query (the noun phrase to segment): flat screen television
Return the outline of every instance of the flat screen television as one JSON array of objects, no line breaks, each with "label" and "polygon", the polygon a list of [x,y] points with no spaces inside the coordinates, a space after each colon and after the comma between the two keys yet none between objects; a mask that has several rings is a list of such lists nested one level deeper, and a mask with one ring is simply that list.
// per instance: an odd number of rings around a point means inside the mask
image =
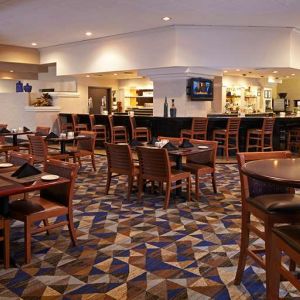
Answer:
[{"label": "flat screen television", "polygon": [[202,78],[191,78],[188,83],[188,95],[190,95],[191,100],[196,101],[212,101],[213,99],[213,80]]}]

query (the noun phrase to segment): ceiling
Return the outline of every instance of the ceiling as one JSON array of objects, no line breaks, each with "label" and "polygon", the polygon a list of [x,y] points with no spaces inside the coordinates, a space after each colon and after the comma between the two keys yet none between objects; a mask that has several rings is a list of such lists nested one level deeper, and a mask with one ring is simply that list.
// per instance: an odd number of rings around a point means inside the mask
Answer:
[{"label": "ceiling", "polygon": [[[195,25],[260,26],[293,27],[300,28],[300,0],[294,0],[50,0],[0,0],[0,44],[7,44],[31,47],[31,43],[35,42],[38,48],[95,38],[131,32],[172,25]],[[167,22],[161,19],[165,16],[173,18]],[[84,34],[88,31],[93,32],[92,36],[88,37]]]}]

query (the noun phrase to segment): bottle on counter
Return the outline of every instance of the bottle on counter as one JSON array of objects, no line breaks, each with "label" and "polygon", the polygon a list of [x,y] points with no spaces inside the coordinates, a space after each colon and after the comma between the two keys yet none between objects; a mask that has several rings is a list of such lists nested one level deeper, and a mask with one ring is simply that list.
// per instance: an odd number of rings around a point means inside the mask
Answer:
[{"label": "bottle on counter", "polygon": [[172,104],[170,110],[170,117],[176,117],[176,114],[177,110],[175,106],[175,102],[174,104],[175,100],[173,98],[172,100]]},{"label": "bottle on counter", "polygon": [[164,117],[168,117],[168,106],[167,97],[165,97],[164,108]]}]

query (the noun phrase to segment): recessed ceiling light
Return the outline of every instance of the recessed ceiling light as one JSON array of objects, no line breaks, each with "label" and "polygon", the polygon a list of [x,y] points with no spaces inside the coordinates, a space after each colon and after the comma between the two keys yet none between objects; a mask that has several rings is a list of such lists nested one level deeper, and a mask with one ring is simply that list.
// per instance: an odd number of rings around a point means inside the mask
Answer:
[{"label": "recessed ceiling light", "polygon": [[226,73],[229,71],[225,70],[222,72]]},{"label": "recessed ceiling light", "polygon": [[89,76],[91,75],[86,75],[87,78],[91,77]]},{"label": "recessed ceiling light", "polygon": [[170,21],[171,19],[171,17],[166,16],[161,19],[164,21]]},{"label": "recessed ceiling light", "polygon": [[116,76],[119,74],[117,73],[112,74],[115,76]]},{"label": "recessed ceiling light", "polygon": [[12,73],[15,71],[13,70],[8,71],[11,73]]},{"label": "recessed ceiling light", "polygon": [[241,71],[239,70],[241,69],[236,69],[237,72]]},{"label": "recessed ceiling light", "polygon": [[92,34],[92,32],[86,32],[85,35],[87,36],[91,36]]},{"label": "recessed ceiling light", "polygon": [[274,70],[273,73],[276,74],[279,72],[276,70]]},{"label": "recessed ceiling light", "polygon": [[262,78],[264,78],[264,75],[259,76]]},{"label": "recessed ceiling light", "polygon": [[291,76],[295,76],[294,72],[292,75],[291,73]]},{"label": "recessed ceiling light", "polygon": [[286,76],[286,78],[290,78],[290,76]]},{"label": "recessed ceiling light", "polygon": [[33,46],[37,46],[37,43],[33,42],[30,44]]}]

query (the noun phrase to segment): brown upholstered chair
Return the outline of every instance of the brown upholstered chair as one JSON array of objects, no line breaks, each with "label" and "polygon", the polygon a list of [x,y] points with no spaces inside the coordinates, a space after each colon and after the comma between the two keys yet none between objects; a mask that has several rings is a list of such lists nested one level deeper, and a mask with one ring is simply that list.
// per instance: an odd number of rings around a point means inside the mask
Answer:
[{"label": "brown upholstered chair", "polygon": [[84,157],[90,156],[91,158],[92,164],[94,171],[96,171],[95,154],[95,147],[96,137],[97,133],[93,131],[80,131],[79,134],[80,135],[88,137],[87,139],[79,139],[77,142],[77,146],[75,147],[70,148],[68,151],[69,156],[73,158],[73,162],[76,163],[77,160],[81,168],[81,158]]},{"label": "brown upholstered chair", "polygon": [[[137,151],[139,160],[140,167],[139,184],[138,198],[140,201],[142,193],[145,180],[156,181],[163,185],[164,181],[166,184],[166,188],[164,208],[167,209],[169,205],[170,195],[171,190],[183,186],[183,183],[178,183],[179,181],[184,180],[186,185],[187,193],[187,200],[190,201],[190,173],[185,171],[175,170],[171,169],[171,166],[168,153],[166,149],[161,149],[142,147],[137,147]],[[174,182],[178,182],[176,184],[172,186]]]},{"label": "brown upholstered chair", "polygon": [[48,152],[48,149],[47,144],[45,140],[42,136],[28,135],[27,135],[30,145],[30,154],[32,155],[34,163],[44,163],[47,159],[68,160],[69,156],[68,154],[62,154],[58,152]]},{"label": "brown upholstered chair", "polygon": [[[139,167],[134,163],[131,150],[129,145],[125,144],[118,144],[106,143],[105,145],[107,157],[107,162],[108,168],[107,173],[106,194],[108,194],[112,177],[123,175],[128,175],[128,187],[127,198],[129,201],[134,179],[138,177],[139,173]],[[114,172],[116,175],[112,176]]]},{"label": "brown upholstered chair", "polygon": [[206,140],[207,138],[207,132],[208,118],[204,117],[198,117],[192,119],[192,128],[190,129],[185,129],[181,130],[181,138],[186,138],[197,139]]},{"label": "brown upholstered chair", "polygon": [[88,130],[88,128],[87,124],[79,123],[78,120],[78,115],[76,114],[72,114],[72,120],[74,131],[75,132],[79,133],[78,132],[83,130],[86,131]]},{"label": "brown upholstered chair", "polygon": [[0,242],[3,242],[3,247],[4,251],[3,256],[4,266],[5,268],[9,268],[10,262],[10,220],[0,215],[0,231],[2,232],[0,236]]},{"label": "brown upholstered chair", "polygon": [[125,142],[126,144],[128,141],[128,137],[127,130],[125,126],[114,126],[113,115],[109,115],[108,117],[110,128],[111,139],[111,143]]},{"label": "brown upholstered chair", "polygon": [[97,133],[96,140],[97,141],[106,142],[107,140],[106,126],[101,124],[96,124],[95,121],[95,117],[93,114],[89,116],[90,120],[90,122],[91,130]]},{"label": "brown upholstered chair", "polygon": [[[264,118],[263,125],[261,129],[249,129],[247,130],[246,151],[250,151],[248,150],[254,148],[258,151],[264,151],[268,149],[268,150],[272,151],[273,149],[273,131],[275,120],[274,118]],[[254,144],[251,143],[254,142]]]},{"label": "brown upholstered chair", "polygon": [[272,234],[272,242],[270,264],[267,268],[269,268],[269,284],[267,287],[267,300],[279,299],[280,280],[282,275],[284,280],[287,280],[291,283],[300,291],[300,284],[299,277],[295,277],[295,272],[292,272],[286,268],[284,264],[282,264],[282,252],[288,256],[293,261],[298,265],[300,264],[300,225],[288,225],[286,226],[281,226],[273,229]]},{"label": "brown upholstered chair", "polygon": [[136,123],[134,115],[129,117],[130,121],[132,134],[132,139],[138,140],[143,139],[141,140],[145,140],[148,142],[150,141],[151,137],[151,131],[149,128],[145,127],[136,127]]},{"label": "brown upholstered chair", "polygon": [[[300,219],[300,196],[294,194],[294,190],[287,187],[265,182],[259,181],[246,176],[241,171],[242,166],[248,161],[268,159],[290,158],[292,154],[288,151],[277,151],[273,152],[258,152],[238,153],[237,157],[241,183],[242,216],[241,235],[241,246],[239,260],[235,280],[235,284],[240,284],[248,255],[252,257],[262,268],[265,268],[270,258],[271,242],[271,235],[272,229],[276,224],[291,223],[297,223]],[[258,249],[254,250],[249,248],[249,243],[250,231],[265,241],[265,249]],[[262,223],[264,230],[260,230],[261,226],[257,226],[257,223],[251,222],[251,215],[256,217]],[[265,252],[265,261],[256,253]]]},{"label": "brown upholstered chair", "polygon": [[240,122],[240,118],[238,118],[232,117],[228,119],[226,129],[218,129],[213,131],[213,140],[218,142],[218,148],[222,148],[226,156],[226,160],[229,160],[229,150],[234,150],[239,151],[239,134]]},{"label": "brown upholstered chair", "polygon": [[75,131],[73,123],[73,119],[72,122],[66,122],[66,117],[60,114],[58,116],[58,120],[60,131],[61,132],[71,131]]},{"label": "brown upholstered chair", "polygon": [[183,164],[182,169],[186,171],[190,172],[195,175],[195,191],[196,199],[199,200],[199,189],[200,177],[207,174],[211,174],[212,182],[214,193],[217,193],[216,181],[215,176],[215,168],[217,149],[218,143],[214,141],[208,141],[191,139],[190,142],[197,146],[201,145],[202,146],[206,146],[211,147],[212,151],[209,151],[188,156],[185,164]]},{"label": "brown upholstered chair", "polygon": [[[23,199],[12,202],[9,208],[11,218],[17,220],[24,222],[25,232],[25,262],[30,264],[31,258],[31,238],[32,234],[38,233],[59,227],[68,226],[72,242],[75,247],[76,243],[76,235],[73,220],[73,209],[72,202],[73,200],[74,186],[78,168],[77,165],[56,160],[50,160],[45,163],[45,172],[57,175],[69,179],[71,182],[53,186],[42,190],[41,190],[39,195],[26,200]],[[66,220],[51,224],[46,221],[50,218],[59,217],[61,216],[65,216]],[[42,227],[35,227],[36,222],[43,221],[45,225]]]}]

